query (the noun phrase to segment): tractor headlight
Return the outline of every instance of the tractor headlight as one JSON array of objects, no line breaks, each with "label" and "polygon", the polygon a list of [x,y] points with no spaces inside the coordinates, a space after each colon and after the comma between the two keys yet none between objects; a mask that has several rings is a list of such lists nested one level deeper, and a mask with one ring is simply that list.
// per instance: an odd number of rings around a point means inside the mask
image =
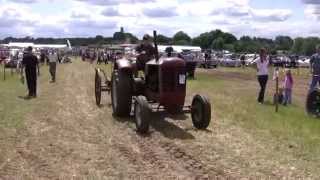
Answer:
[{"label": "tractor headlight", "polygon": [[184,85],[186,82],[186,75],[184,74],[179,74],[179,84]]}]

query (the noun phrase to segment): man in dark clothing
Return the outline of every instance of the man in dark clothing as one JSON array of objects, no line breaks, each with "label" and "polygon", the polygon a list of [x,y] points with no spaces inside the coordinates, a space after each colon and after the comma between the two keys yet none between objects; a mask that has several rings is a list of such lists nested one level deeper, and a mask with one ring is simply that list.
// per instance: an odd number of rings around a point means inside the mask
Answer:
[{"label": "man in dark clothing", "polygon": [[41,64],[44,64],[45,62],[46,56],[44,50],[41,50],[40,55],[40,60]]},{"label": "man in dark clothing", "polygon": [[150,41],[150,36],[146,34],[143,38],[143,42],[138,46],[137,45],[136,50],[139,54],[137,58],[137,66],[138,70],[144,70],[145,66],[146,63],[151,60],[155,58],[156,52],[155,48],[153,46]]},{"label": "man in dark clothing", "polygon": [[[28,98],[35,98],[37,95],[37,68],[39,73],[38,59],[37,58],[33,53],[32,55],[32,47],[28,47],[26,52],[23,57],[22,64],[25,70],[25,72],[29,93],[27,97]],[[22,73],[24,72],[22,71],[21,71]]]},{"label": "man in dark clothing", "polygon": [[320,45],[318,45],[316,49],[317,49],[317,50],[316,54],[313,55],[310,60],[310,69],[312,76],[312,81],[311,83],[309,92],[312,92],[316,87],[319,82],[320,84]]},{"label": "man in dark clothing", "polygon": [[174,50],[172,46],[170,46],[166,48],[165,51],[167,53],[167,57],[171,57],[172,55],[172,53]]},{"label": "man in dark clothing", "polygon": [[245,60],[246,58],[244,53],[243,55],[241,55],[240,59],[242,68],[245,68],[246,62],[245,64]]}]

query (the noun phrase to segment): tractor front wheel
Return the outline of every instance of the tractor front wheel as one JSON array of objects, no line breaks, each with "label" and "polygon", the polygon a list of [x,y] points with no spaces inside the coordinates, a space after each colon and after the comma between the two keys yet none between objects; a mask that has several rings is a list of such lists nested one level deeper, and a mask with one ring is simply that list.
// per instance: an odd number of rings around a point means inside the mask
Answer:
[{"label": "tractor front wheel", "polygon": [[150,108],[147,100],[146,97],[142,96],[138,96],[135,101],[134,108],[135,120],[137,131],[138,132],[143,134],[148,132],[149,130],[149,124],[151,116],[151,110]]},{"label": "tractor front wheel", "polygon": [[198,129],[205,129],[209,126],[211,119],[211,105],[209,101],[206,97],[199,95],[195,95],[192,102],[191,113],[193,125]]},{"label": "tractor front wheel", "polygon": [[310,93],[309,94],[307,98],[306,106],[306,110],[308,114],[314,116],[318,118],[320,117],[320,90],[316,89],[318,90],[315,90]]},{"label": "tractor front wheel", "polygon": [[125,117],[130,115],[131,110],[132,96],[132,83],[131,79],[130,74],[125,72],[115,70],[112,75],[112,80],[111,94],[112,106],[114,115],[119,116]]}]

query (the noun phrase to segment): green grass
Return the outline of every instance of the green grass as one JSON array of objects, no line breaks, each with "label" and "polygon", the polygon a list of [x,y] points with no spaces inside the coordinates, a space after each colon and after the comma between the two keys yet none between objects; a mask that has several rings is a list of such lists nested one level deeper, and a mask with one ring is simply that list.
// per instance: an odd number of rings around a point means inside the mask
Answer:
[{"label": "green grass", "polygon": [[6,80],[3,79],[3,68],[1,65],[0,76],[0,102],[1,100],[0,107],[0,129],[3,128],[19,128],[23,127],[23,116],[28,109],[30,104],[26,102],[17,96],[23,96],[26,92],[26,87],[21,84],[19,80],[19,76],[15,73],[12,75],[10,71],[11,70],[6,70]]},{"label": "green grass", "polygon": [[[32,100],[28,101],[21,98],[27,94],[27,89],[26,84],[22,84],[20,81],[20,75],[15,72],[12,74],[10,69],[6,69],[6,80],[4,80],[3,75],[3,66],[0,66],[0,123],[0,130],[11,129],[18,129],[24,127],[24,117],[27,113],[31,111],[34,105]],[[41,75],[41,79],[47,79],[46,67],[42,67],[41,70],[43,72]]]},{"label": "green grass", "polygon": [[[213,120],[222,121],[226,124],[242,127],[246,131],[250,133],[259,140],[266,141],[276,142],[275,146],[289,147],[293,146],[293,154],[298,157],[301,157],[308,160],[315,160],[320,162],[320,157],[313,156],[320,153],[320,119],[316,119],[308,116],[305,111],[304,104],[299,104],[299,101],[294,101],[295,104],[286,107],[280,106],[278,113],[275,113],[275,107],[272,103],[272,99],[271,95],[275,89],[271,86],[272,73],[271,73],[266,101],[266,105],[259,105],[256,100],[259,87],[256,78],[256,71],[252,68],[243,69],[235,68],[223,68],[218,70],[226,74],[235,73],[245,77],[249,77],[249,80],[234,79],[227,77],[215,76],[215,74],[210,74],[211,69],[209,72],[201,72],[196,74],[196,80],[188,80],[188,88],[189,96],[195,93],[200,93],[209,96],[213,107],[214,115],[217,117]],[[304,79],[309,77],[309,73],[308,69],[300,69],[298,73],[297,69],[292,71],[296,77]],[[110,66],[99,65],[100,68],[110,71]],[[282,69],[280,73],[283,77],[284,73]],[[294,100],[299,97],[293,97]]]},{"label": "green grass", "polygon": [[[266,105],[259,105],[256,100],[258,89],[258,84],[254,80],[250,81],[245,81],[216,77],[207,73],[197,73],[197,79],[189,81],[189,91],[202,93],[207,95],[210,97],[213,107],[214,115],[217,116],[215,120],[220,121],[225,121],[226,124],[240,126],[244,129],[249,132],[262,141],[269,140],[288,147],[293,146],[293,153],[298,157],[302,157],[308,160],[315,160],[320,161],[319,156],[313,156],[320,153],[320,120],[307,116],[302,104],[296,104],[287,107],[281,106],[279,112],[275,114],[275,108],[271,102],[272,99],[269,94]],[[239,72],[249,76],[254,76],[254,70],[243,71],[240,69],[223,69],[224,72]],[[302,76],[307,76],[304,69]],[[269,87],[269,91],[274,90]]]}]

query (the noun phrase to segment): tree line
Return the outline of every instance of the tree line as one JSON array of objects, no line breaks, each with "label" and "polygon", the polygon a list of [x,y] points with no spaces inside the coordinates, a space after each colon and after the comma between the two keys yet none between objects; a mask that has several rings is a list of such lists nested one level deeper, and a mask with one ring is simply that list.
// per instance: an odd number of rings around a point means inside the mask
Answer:
[{"label": "tree line", "polygon": [[[169,37],[161,34],[158,35],[158,43],[164,45],[188,45],[199,46],[203,49],[224,50],[240,53],[255,53],[259,51],[259,49],[263,47],[268,49],[270,53],[274,54],[278,51],[281,51],[293,54],[302,55],[310,55],[314,53],[317,45],[320,44],[320,37],[308,37],[304,38],[300,37],[293,39],[288,36],[278,36],[274,39],[263,38],[257,37],[243,36],[237,39],[233,34],[219,30],[214,30],[212,31],[203,33],[196,37],[192,38],[187,33],[180,31],[173,35],[173,37]],[[134,43],[138,43],[139,39],[133,34],[121,31],[119,32],[115,32],[112,37],[105,37],[101,35],[97,35],[96,37],[89,37],[85,38],[83,37],[75,38],[33,38],[28,36],[23,38],[8,37],[0,40],[0,43],[19,42],[31,42],[41,44],[65,44],[66,39],[69,39],[73,46],[84,46],[93,45],[97,46],[105,44]]]}]

